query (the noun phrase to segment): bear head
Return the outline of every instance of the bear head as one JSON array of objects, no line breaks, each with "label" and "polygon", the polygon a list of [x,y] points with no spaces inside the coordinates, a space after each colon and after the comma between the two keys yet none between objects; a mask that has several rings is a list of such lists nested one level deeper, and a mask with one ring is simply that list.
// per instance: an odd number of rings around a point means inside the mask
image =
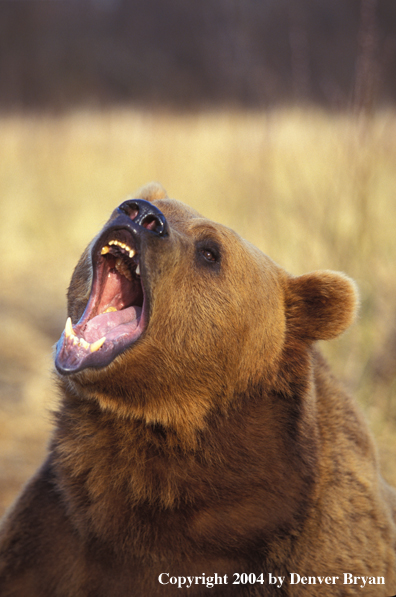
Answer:
[{"label": "bear head", "polygon": [[159,185],[151,184],[115,209],[106,225],[85,250],[74,272],[68,292],[68,321],[57,346],[56,367],[67,387],[127,416],[142,417],[148,422],[177,428],[183,425],[201,429],[212,409],[226,410],[238,396],[249,394],[249,388],[260,386],[262,392],[276,391],[284,395],[298,391],[307,393],[310,386],[309,362],[311,345],[317,340],[335,338],[351,324],[356,310],[357,296],[354,283],[343,274],[323,270],[294,278],[260,251],[229,228],[206,219],[194,210],[177,201],[169,199]]}]

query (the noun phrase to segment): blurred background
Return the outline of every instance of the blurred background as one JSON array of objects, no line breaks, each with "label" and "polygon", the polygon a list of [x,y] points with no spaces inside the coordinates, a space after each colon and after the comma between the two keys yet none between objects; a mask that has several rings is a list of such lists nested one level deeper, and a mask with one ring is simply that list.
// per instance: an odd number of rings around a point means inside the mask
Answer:
[{"label": "blurred background", "polygon": [[343,337],[322,346],[335,371],[362,406],[378,443],[383,475],[396,486],[396,231],[396,2],[390,0],[167,0],[3,0],[0,4],[0,228],[2,270],[0,288],[1,337],[0,350],[0,515],[44,457],[51,430],[51,413],[58,401],[52,369],[52,348],[62,332],[66,318],[65,293],[74,266],[83,249],[106,220],[113,208],[145,182],[159,180],[170,195],[189,204],[210,218],[231,226],[295,275],[320,268],[344,271],[357,281],[362,297],[359,320]]}]

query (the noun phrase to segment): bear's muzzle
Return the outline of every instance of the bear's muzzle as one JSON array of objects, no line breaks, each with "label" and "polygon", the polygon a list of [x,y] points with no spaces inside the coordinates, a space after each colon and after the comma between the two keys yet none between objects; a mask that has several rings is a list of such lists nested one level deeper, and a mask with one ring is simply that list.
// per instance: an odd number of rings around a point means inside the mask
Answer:
[{"label": "bear's muzzle", "polygon": [[91,290],[84,312],[78,321],[73,324],[69,316],[64,331],[57,345],[55,363],[58,372],[65,375],[76,373],[88,367],[100,368],[109,365],[115,357],[139,339],[147,327],[148,319],[148,303],[147,280],[145,275],[144,252],[155,239],[165,239],[169,234],[169,228],[165,217],[160,210],[147,201],[140,199],[126,200],[114,211],[108,223],[92,243],[89,255],[92,274]]}]

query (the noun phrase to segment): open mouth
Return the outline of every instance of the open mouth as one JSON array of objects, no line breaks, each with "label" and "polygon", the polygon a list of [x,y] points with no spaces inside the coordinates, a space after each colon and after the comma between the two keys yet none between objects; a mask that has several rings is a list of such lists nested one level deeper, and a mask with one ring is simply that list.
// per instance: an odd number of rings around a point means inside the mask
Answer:
[{"label": "open mouth", "polygon": [[64,374],[75,373],[87,367],[103,367],[109,364],[112,360],[140,337],[146,326],[145,292],[141,281],[139,256],[133,236],[127,228],[118,228],[105,231],[96,242],[92,250],[93,279],[90,297],[84,312],[79,321],[73,326],[71,319],[67,319],[65,329],[58,343],[55,363],[58,371]]}]

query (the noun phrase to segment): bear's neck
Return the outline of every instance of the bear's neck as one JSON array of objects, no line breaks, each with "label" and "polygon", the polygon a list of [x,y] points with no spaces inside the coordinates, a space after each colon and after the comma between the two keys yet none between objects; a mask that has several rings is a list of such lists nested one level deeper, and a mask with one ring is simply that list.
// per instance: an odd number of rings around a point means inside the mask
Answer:
[{"label": "bear's neck", "polygon": [[316,430],[301,426],[306,418],[302,411],[304,406],[273,394],[263,394],[262,388],[256,388],[248,397],[240,396],[227,414],[212,413],[209,426],[197,433],[196,449],[187,449],[173,431],[160,426],[148,425],[142,421],[118,417],[114,412],[102,410],[97,403],[66,394],[64,403],[57,416],[58,423],[52,446],[52,458],[60,490],[64,495],[73,525],[83,538],[94,536],[113,545],[129,545],[129,552],[134,553],[146,541],[145,549],[160,556],[157,552],[176,546],[181,550],[216,550],[221,545],[234,545],[237,553],[262,548],[281,535],[296,530],[302,521],[309,506],[315,480],[316,460]]}]

